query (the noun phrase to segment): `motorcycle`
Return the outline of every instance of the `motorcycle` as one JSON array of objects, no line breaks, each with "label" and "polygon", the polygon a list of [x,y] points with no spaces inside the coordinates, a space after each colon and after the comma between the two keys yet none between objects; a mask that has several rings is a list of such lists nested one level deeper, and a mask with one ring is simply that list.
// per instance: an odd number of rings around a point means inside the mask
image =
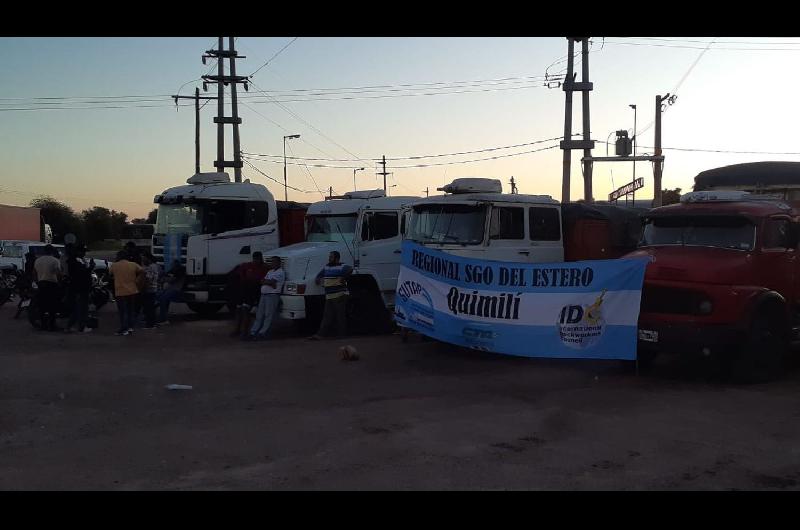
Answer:
[{"label": "motorcycle", "polygon": [[[36,282],[30,281],[21,273],[17,273],[15,294],[20,298],[14,318],[18,320],[23,312],[27,312],[28,319],[32,326],[38,329],[42,328],[41,312],[37,286]],[[96,323],[96,313],[112,299],[108,286],[108,282],[93,272],[91,276],[92,284],[89,294],[89,311],[88,316],[89,324]],[[60,285],[60,290],[58,314],[62,319],[69,316],[71,309],[68,304],[66,289]]]}]

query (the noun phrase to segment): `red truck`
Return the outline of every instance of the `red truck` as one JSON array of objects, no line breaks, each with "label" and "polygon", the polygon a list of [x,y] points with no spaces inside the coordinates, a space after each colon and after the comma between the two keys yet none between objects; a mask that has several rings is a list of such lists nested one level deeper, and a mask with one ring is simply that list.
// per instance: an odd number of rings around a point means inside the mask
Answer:
[{"label": "red truck", "polygon": [[740,380],[757,381],[769,380],[779,375],[796,325],[800,298],[800,263],[797,258],[799,210],[791,203],[782,199],[740,191],[716,191],[712,190],[691,192],[683,196],[680,203],[653,209],[644,216],[644,229],[639,249],[627,256],[645,256],[651,259],[646,272],[642,294],[639,324],[639,361],[650,361],[658,352],[669,351],[696,354],[714,361],[714,365]]}]

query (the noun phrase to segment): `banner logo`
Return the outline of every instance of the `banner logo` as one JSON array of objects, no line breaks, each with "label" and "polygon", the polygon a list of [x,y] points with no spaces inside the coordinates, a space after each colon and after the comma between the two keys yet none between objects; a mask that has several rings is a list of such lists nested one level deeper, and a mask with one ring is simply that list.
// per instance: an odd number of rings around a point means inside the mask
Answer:
[{"label": "banner logo", "polygon": [[408,280],[401,283],[397,289],[397,293],[404,303],[403,309],[398,305],[396,308],[397,317],[408,322],[412,322],[432,330],[434,327],[434,308],[432,298],[426,289],[417,282]]},{"label": "banner logo", "polygon": [[592,304],[587,306],[575,305],[567,305],[561,309],[557,323],[560,339],[566,346],[576,349],[584,349],[597,343],[602,335],[606,326],[601,307],[606,291],[605,288],[600,295]]}]

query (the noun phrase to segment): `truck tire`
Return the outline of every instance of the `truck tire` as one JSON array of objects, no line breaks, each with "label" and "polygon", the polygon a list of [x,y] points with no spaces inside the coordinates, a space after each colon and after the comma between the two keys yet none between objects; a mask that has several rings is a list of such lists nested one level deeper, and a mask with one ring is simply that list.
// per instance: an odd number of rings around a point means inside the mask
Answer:
[{"label": "truck tire", "polygon": [[783,363],[787,348],[787,343],[781,318],[776,316],[777,311],[761,311],[755,317],[751,325],[746,341],[740,348],[737,356],[733,362],[731,374],[735,382],[748,383],[754,383],[767,382],[778,378],[783,370]]},{"label": "truck tire", "polygon": [[225,304],[197,303],[199,302],[187,302],[188,308],[194,312],[202,316],[211,316],[217,313]]},{"label": "truck tire", "polygon": [[370,334],[375,333],[388,333],[392,331],[393,322],[380,294],[373,286],[361,284],[350,288],[350,296],[347,303],[347,310],[348,330],[354,333]]}]

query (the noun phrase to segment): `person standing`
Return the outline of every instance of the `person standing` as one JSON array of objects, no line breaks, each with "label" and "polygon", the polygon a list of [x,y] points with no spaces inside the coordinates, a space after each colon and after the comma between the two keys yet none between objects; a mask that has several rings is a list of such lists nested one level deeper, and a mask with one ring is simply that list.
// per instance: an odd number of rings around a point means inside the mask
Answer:
[{"label": "person standing", "polygon": [[34,273],[38,288],[39,306],[43,329],[50,331],[56,331],[56,320],[59,302],[59,279],[62,273],[60,261],[56,256],[56,250],[52,245],[47,244],[44,249],[44,255],[37,258],[34,264]]},{"label": "person standing", "polygon": [[94,267],[93,259],[87,264],[85,260],[86,248],[82,245],[73,249],[67,261],[68,272],[70,280],[68,287],[68,300],[72,301],[71,310],[66,332],[71,332],[76,324],[78,331],[86,333],[93,330],[86,326],[88,315],[89,295],[92,285],[92,271]]},{"label": "person standing", "polygon": [[145,318],[145,329],[154,329],[156,321],[156,298],[158,291],[159,281],[161,274],[161,268],[152,255],[148,252],[143,252],[142,257],[146,281],[145,286],[140,295],[140,300]]},{"label": "person standing", "polygon": [[240,264],[235,267],[231,274],[229,287],[230,299],[236,306],[236,327],[230,336],[239,336],[246,338],[250,329],[251,312],[260,304],[261,282],[270,269],[263,261],[263,254],[259,251],[252,253],[252,261]]},{"label": "person standing", "polygon": [[317,284],[323,284],[325,291],[325,302],[323,318],[318,332],[309,339],[317,340],[330,334],[330,328],[335,325],[337,335],[344,336],[346,332],[346,306],[348,295],[346,280],[352,273],[352,267],[340,262],[340,255],[338,251],[332,251],[329,255],[329,262],[317,275],[315,280]]},{"label": "person standing", "polygon": [[145,273],[141,266],[129,260],[129,256],[127,252],[123,251],[119,251],[117,255],[117,261],[111,265],[111,274],[114,278],[115,292],[120,321],[120,327],[116,335],[123,336],[130,335],[133,331],[135,315],[134,312],[134,305],[136,297],[139,291],[137,284],[137,278]]},{"label": "person standing", "polygon": [[277,316],[280,299],[280,295],[285,279],[285,274],[281,266],[280,257],[274,256],[270,258],[270,268],[261,282],[259,303],[255,320],[250,330],[250,340],[262,340],[266,338]]},{"label": "person standing", "polygon": [[170,324],[167,319],[169,310],[170,303],[179,301],[184,284],[185,278],[185,269],[182,265],[179,260],[175,260],[170,269],[165,275],[164,288],[162,292],[158,295],[159,312],[158,324]]}]

